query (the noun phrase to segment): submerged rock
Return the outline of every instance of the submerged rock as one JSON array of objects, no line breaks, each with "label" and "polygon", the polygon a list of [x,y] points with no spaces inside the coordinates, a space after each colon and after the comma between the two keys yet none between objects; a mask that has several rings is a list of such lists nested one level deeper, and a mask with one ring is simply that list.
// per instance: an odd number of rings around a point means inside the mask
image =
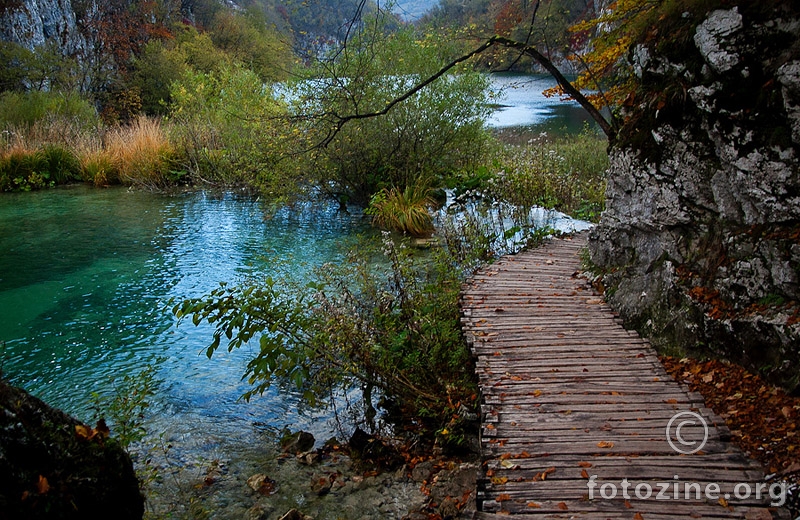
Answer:
[{"label": "submerged rock", "polygon": [[144,512],[144,503],[130,457],[121,447],[105,437],[103,428],[92,428],[19,389],[0,381],[0,519],[63,519],[114,518],[118,520],[141,519]]},{"label": "submerged rock", "polygon": [[284,452],[291,453],[298,455],[302,453],[308,452],[313,448],[316,441],[315,437],[310,433],[302,431],[297,432],[284,435],[281,440],[281,447]]}]

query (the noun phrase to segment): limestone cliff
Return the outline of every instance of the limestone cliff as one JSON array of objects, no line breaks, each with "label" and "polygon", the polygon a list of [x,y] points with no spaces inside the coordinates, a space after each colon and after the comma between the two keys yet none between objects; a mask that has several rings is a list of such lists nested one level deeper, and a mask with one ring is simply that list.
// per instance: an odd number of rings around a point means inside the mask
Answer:
[{"label": "limestone cliff", "polygon": [[760,370],[788,387],[797,386],[800,356],[800,85],[800,6],[795,2],[718,1],[685,3],[696,7],[664,17],[652,31],[667,36],[636,47],[629,58],[641,80],[619,140],[611,152],[606,211],[590,239],[590,255],[608,299],[628,324],[649,336],[657,347],[722,356]]},{"label": "limestone cliff", "polygon": [[96,10],[94,0],[11,0],[0,6],[0,16],[2,20],[0,24],[0,40],[16,43],[30,50],[46,44],[52,44],[65,56],[81,55],[87,51],[87,34],[83,26],[90,13]]}]

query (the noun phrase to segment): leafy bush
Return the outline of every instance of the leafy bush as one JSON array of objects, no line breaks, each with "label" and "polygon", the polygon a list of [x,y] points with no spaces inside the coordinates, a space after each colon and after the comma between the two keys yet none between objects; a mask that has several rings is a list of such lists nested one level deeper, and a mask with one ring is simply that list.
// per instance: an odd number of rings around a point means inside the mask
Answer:
[{"label": "leafy bush", "polygon": [[460,330],[458,299],[463,274],[442,250],[433,260],[414,256],[408,249],[391,241],[386,232],[383,239],[384,262],[376,263],[375,250],[363,247],[353,250],[340,265],[327,264],[318,270],[314,281],[304,288],[282,287],[273,280],[242,287],[222,286],[205,297],[186,300],[173,308],[178,317],[191,316],[195,325],[206,319],[216,327],[207,352],[210,358],[225,340],[229,350],[257,341],[260,349],[247,366],[245,377],[254,387],[245,397],[262,392],[274,382],[297,385],[309,403],[319,403],[330,397],[333,388],[343,392],[361,386],[369,397],[374,387],[420,428],[439,432],[447,441],[458,440],[459,429],[466,426],[465,417],[475,410],[477,391],[471,357]]},{"label": "leafy bush", "polygon": [[77,157],[74,152],[63,146],[51,144],[44,147],[41,153],[47,165],[46,170],[49,174],[50,179],[57,184],[65,184],[79,179],[81,167]]},{"label": "leafy bush", "polygon": [[41,151],[33,151],[17,147],[4,154],[0,155],[0,191],[30,191],[46,187],[51,184],[47,159]]},{"label": "leafy bush", "polygon": [[273,93],[254,72],[235,65],[222,67],[214,73],[188,72],[171,89],[172,104],[170,117],[176,142],[183,160],[182,168],[190,173],[196,182],[219,185],[241,185],[260,186],[266,194],[277,197],[296,193],[303,188],[293,180],[293,161],[280,161],[279,157],[288,157],[295,148],[301,145],[303,137],[299,132],[292,132],[286,125],[286,107],[277,100]]},{"label": "leafy bush", "polygon": [[319,184],[326,193],[342,202],[366,206],[374,194],[384,188],[397,187],[401,190],[421,179],[433,188],[440,187],[445,179],[460,169],[473,167],[486,150],[487,135],[484,129],[484,121],[490,110],[486,98],[487,77],[467,70],[440,78],[378,116],[395,100],[406,94],[413,85],[438,71],[447,58],[439,55],[437,46],[422,45],[411,31],[400,31],[389,34],[382,33],[381,19],[369,21],[348,43],[345,50],[331,55],[311,71],[315,79],[297,83],[292,91],[297,102],[293,113],[306,116],[303,133],[311,136],[312,142],[326,144],[318,149],[311,165]]},{"label": "leafy bush", "polygon": [[11,127],[24,128],[29,127],[40,121],[62,119],[76,121],[81,127],[90,127],[97,124],[98,119],[96,110],[89,101],[73,93],[64,93],[53,91],[31,91],[26,93],[14,92],[6,92],[0,93],[0,120],[7,128]]}]

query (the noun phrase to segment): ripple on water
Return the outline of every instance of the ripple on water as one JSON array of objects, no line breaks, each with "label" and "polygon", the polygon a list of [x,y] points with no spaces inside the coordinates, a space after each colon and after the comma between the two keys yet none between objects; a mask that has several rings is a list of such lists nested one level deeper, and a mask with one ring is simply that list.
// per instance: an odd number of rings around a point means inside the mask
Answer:
[{"label": "ripple on water", "polygon": [[167,301],[206,294],[222,281],[235,282],[277,274],[303,278],[314,266],[340,257],[343,242],[366,228],[361,216],[340,214],[334,208],[305,206],[269,214],[261,203],[251,198],[195,192],[172,196],[136,193],[121,189],[101,190],[73,187],[33,193],[4,195],[0,200],[0,249],[9,253],[0,256],[0,341],[4,341],[3,372],[14,383],[87,422],[92,416],[92,393],[113,394],[121,376],[136,373],[157,357],[164,357],[157,370],[164,384],[152,407],[151,430],[163,433],[183,457],[203,459],[265,434],[252,426],[255,421],[297,427],[313,424],[313,417],[298,413],[295,396],[273,389],[246,405],[236,400],[248,387],[240,381],[248,355],[247,349],[206,359],[204,352],[212,332],[208,326],[193,327],[190,322],[176,326]]}]

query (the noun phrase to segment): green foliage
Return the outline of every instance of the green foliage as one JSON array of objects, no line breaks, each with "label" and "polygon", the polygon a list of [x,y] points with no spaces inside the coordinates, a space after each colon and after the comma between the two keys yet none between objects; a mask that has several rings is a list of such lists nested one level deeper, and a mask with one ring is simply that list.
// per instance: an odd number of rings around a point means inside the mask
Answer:
[{"label": "green foliage", "polygon": [[187,71],[178,83],[173,83],[171,90],[172,103],[169,120],[172,124],[173,133],[183,161],[180,169],[187,171],[196,182],[227,185],[244,184],[261,187],[263,191],[273,197],[284,196],[302,189],[292,178],[291,162],[279,164],[277,159],[283,154],[288,154],[302,142],[302,136],[287,129],[286,107],[277,100],[272,91],[253,71],[232,64],[212,73]]},{"label": "green foliage", "polygon": [[540,207],[556,209],[582,219],[597,221],[604,207],[605,197],[605,172],[608,167],[607,141],[592,131],[587,130],[578,135],[560,138],[550,141],[540,137],[532,139],[526,146],[503,145],[496,160],[498,172],[486,185],[488,196],[522,208]]},{"label": "green foliage", "polygon": [[364,247],[351,251],[344,263],[325,265],[317,271],[314,281],[304,288],[281,287],[273,280],[241,287],[222,286],[205,297],[187,300],[175,306],[173,311],[180,317],[191,316],[195,325],[205,320],[216,326],[207,354],[211,356],[224,342],[229,350],[258,341],[258,354],[248,363],[245,377],[254,387],[244,398],[263,391],[274,381],[296,385],[309,403],[316,404],[329,397],[333,388],[343,391],[360,386],[374,387],[406,413],[406,417],[421,420],[435,431],[447,426],[451,432],[458,429],[453,414],[463,407],[471,411],[476,399],[476,390],[470,355],[460,332],[458,301],[462,273],[447,255],[437,255],[432,261],[416,257],[406,248],[393,242],[386,233],[383,240],[384,261],[377,264],[373,249]]},{"label": "green foliage", "polygon": [[284,43],[277,32],[269,28],[263,17],[250,10],[247,16],[228,11],[222,11],[215,16],[211,37],[215,45],[229,56],[257,74],[263,80],[269,82],[285,79],[289,66],[293,61],[293,57],[290,47]]},{"label": "green foliage", "polygon": [[40,152],[31,152],[24,150],[14,150],[0,157],[0,191],[29,191],[42,188],[48,184],[48,180],[41,174],[47,167],[46,160]]},{"label": "green foliage", "polygon": [[56,184],[64,184],[75,181],[80,179],[81,167],[77,157],[74,152],[61,145],[50,144],[44,147],[42,151],[43,158],[46,163],[46,172],[49,173],[49,177]]},{"label": "green foliage", "polygon": [[57,119],[74,120],[81,126],[88,127],[96,125],[98,120],[96,111],[89,101],[73,93],[65,93],[54,91],[32,91],[23,93],[11,91],[0,93],[0,123],[7,127],[27,128],[40,121]]},{"label": "green foliage", "polygon": [[384,116],[370,116],[384,111],[388,104],[403,94],[415,83],[439,70],[444,61],[437,48],[418,41],[411,31],[405,30],[389,34],[383,33],[382,20],[376,20],[355,34],[344,50],[319,63],[312,74],[320,79],[298,83],[294,89],[297,104],[292,111],[297,114],[311,115],[304,133],[327,145],[318,150],[311,166],[319,183],[327,193],[341,201],[367,206],[372,195],[383,188],[396,187],[402,189],[420,180],[435,188],[458,169],[473,167],[485,151],[486,135],[483,123],[489,111],[486,95],[487,77],[466,71],[439,79],[409,98],[393,106]]},{"label": "green foliage", "polygon": [[138,58],[134,61],[131,85],[139,90],[141,98],[141,108],[144,113],[150,115],[163,115],[167,113],[170,96],[170,87],[173,82],[178,81],[185,72],[188,66],[184,57],[181,53],[168,50],[161,41],[155,40],[147,44]]},{"label": "green foliage", "polygon": [[407,186],[403,189],[396,188],[384,189],[373,195],[366,213],[372,216],[372,223],[382,228],[416,237],[424,237],[429,236],[434,232],[433,220],[429,211],[436,206],[436,202],[432,197],[430,188],[418,183]]},{"label": "green foliage", "polygon": [[147,433],[145,426],[145,414],[150,405],[150,400],[157,392],[163,381],[157,377],[158,366],[163,362],[165,358],[157,358],[138,373],[125,375],[120,379],[112,377],[111,382],[114,386],[114,392],[110,395],[102,395],[92,392],[95,421],[106,420],[112,432],[114,440],[127,450],[131,444],[141,441]]},{"label": "green foliage", "polygon": [[13,91],[22,92],[30,90],[43,91],[55,90],[78,93],[81,79],[76,58],[61,55],[56,45],[52,40],[47,43],[36,47],[33,51],[12,42],[0,42],[0,87],[0,91]]}]

